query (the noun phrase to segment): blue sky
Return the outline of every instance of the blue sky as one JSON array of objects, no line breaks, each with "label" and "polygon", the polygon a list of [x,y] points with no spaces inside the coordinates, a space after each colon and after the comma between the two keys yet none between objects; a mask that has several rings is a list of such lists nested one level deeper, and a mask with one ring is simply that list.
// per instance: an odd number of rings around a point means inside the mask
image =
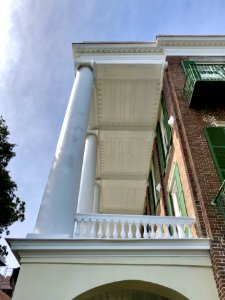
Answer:
[{"label": "blue sky", "polygon": [[53,158],[60,130],[74,78],[71,42],[92,41],[153,41],[158,34],[225,34],[225,0],[219,0],[154,0],[62,0],[0,0],[0,113],[5,119],[11,133],[10,141],[17,144],[15,157],[10,164],[11,175],[18,185],[18,195],[21,199],[26,201],[26,221],[13,225],[11,229],[11,237],[24,237],[33,230],[40,203]]}]

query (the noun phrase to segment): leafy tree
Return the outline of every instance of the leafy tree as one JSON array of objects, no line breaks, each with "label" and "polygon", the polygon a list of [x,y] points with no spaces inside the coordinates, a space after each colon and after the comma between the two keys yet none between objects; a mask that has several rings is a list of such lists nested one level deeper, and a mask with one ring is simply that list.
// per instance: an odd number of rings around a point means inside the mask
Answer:
[{"label": "leafy tree", "polygon": [[[7,169],[8,164],[11,159],[17,154],[13,151],[15,144],[8,143],[9,132],[4,119],[0,115],[0,238],[3,232],[7,235],[10,233],[8,227],[17,221],[24,221],[25,203],[18,198],[15,193],[17,189],[16,183],[12,180],[8,170]],[[5,246],[0,246],[0,254],[7,255],[7,251]]]}]

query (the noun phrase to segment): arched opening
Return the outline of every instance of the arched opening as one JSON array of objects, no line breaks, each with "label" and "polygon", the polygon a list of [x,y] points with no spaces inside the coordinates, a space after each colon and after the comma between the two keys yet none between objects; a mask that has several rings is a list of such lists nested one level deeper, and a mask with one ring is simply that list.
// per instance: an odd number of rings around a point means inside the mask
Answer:
[{"label": "arched opening", "polygon": [[168,288],[160,285],[148,282],[135,280],[130,280],[124,281],[115,282],[99,286],[84,293],[74,298],[73,300],[187,300],[187,298],[174,290]]}]

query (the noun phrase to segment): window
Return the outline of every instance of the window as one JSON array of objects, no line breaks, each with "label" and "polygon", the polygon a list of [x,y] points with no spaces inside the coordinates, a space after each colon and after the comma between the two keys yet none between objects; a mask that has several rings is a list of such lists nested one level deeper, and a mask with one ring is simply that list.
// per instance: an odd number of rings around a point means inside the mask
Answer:
[{"label": "window", "polygon": [[165,155],[166,156],[168,155],[169,149],[171,143],[172,137],[171,128],[169,124],[168,123],[169,118],[167,109],[165,99],[164,94],[162,94],[161,101],[162,111],[160,123],[161,127],[162,134],[164,147]]},{"label": "window", "polygon": [[148,195],[148,199],[150,211],[151,216],[152,215],[156,215],[156,210],[158,205],[159,199],[159,191],[156,190],[156,178],[154,164],[153,162],[152,167],[149,175],[148,184],[149,182],[148,192],[147,190]]},{"label": "window", "polygon": [[163,93],[161,99],[161,104],[162,110],[159,123],[158,123],[156,128],[157,142],[158,151],[160,163],[162,174],[166,173],[165,172],[166,164],[166,159],[168,155],[169,151],[169,148],[171,144],[172,137],[171,128],[168,123],[168,113],[165,100]]},{"label": "window", "polygon": [[221,181],[225,180],[225,127],[208,127],[204,129],[204,130],[208,143],[218,174],[221,180]]},{"label": "window", "polygon": [[187,216],[187,212],[186,207],[185,200],[180,177],[179,170],[177,163],[175,163],[174,168],[173,175],[170,188],[169,187],[169,192],[168,196],[167,203],[168,214],[171,216]]},{"label": "window", "polygon": [[160,128],[160,124],[158,122],[156,129],[156,134],[157,142],[158,152],[160,164],[162,174],[166,173],[165,172],[166,162],[165,152],[164,152],[162,136]]},{"label": "window", "polygon": [[152,172],[150,172],[149,177],[149,182],[148,193],[148,197],[150,212],[151,215],[155,215],[156,213],[156,197],[155,192],[153,179]]}]

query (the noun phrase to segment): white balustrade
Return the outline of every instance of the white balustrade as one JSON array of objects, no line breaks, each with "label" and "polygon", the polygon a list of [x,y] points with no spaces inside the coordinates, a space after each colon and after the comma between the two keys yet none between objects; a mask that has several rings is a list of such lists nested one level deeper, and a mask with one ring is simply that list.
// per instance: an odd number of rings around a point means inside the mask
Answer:
[{"label": "white balustrade", "polygon": [[195,222],[195,218],[183,217],[167,217],[135,215],[102,214],[75,214],[75,230],[74,235],[75,239],[151,239],[183,239],[194,238],[193,233],[193,227]]}]

